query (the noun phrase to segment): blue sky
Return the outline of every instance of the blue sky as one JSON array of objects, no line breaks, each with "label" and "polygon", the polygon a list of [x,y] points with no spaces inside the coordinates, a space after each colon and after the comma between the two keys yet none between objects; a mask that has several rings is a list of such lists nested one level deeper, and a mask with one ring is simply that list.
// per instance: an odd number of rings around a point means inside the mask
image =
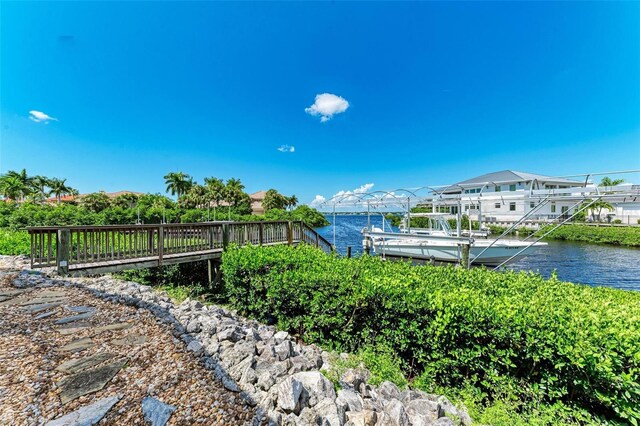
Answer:
[{"label": "blue sky", "polygon": [[[503,3],[331,3],[63,2],[4,2],[0,2],[0,171],[25,168],[31,173],[65,178],[81,192],[127,190],[164,192],[163,175],[170,171],[185,171],[201,181],[204,176],[240,177],[250,192],[274,187],[305,202],[373,182],[378,190],[451,183],[491,171],[510,169],[553,175],[640,168],[640,3]],[[335,105],[347,109],[327,119],[305,112],[323,92],[344,98]],[[57,120],[30,118],[29,111],[39,111]],[[277,150],[282,146],[295,147],[294,152]]]}]

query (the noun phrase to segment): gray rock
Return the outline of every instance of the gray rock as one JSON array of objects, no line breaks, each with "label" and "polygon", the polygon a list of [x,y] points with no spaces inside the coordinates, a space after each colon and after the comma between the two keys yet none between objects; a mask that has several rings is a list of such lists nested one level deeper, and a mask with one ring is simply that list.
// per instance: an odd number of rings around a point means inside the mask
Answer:
[{"label": "gray rock", "polygon": [[388,381],[384,381],[386,382],[381,383],[376,390],[377,393],[381,398],[386,400],[399,399],[400,393],[399,388],[393,383]]},{"label": "gray rock", "polygon": [[31,313],[35,313],[57,307],[62,305],[62,302],[58,302],[56,303],[47,303],[34,305],[30,305],[22,308]]},{"label": "gray rock", "polygon": [[70,360],[63,363],[54,369],[68,374],[74,374],[87,369],[92,368],[116,356],[115,354],[107,353],[101,353],[87,357]]},{"label": "gray rock", "polygon": [[142,410],[146,421],[151,423],[152,426],[164,426],[176,409],[176,407],[171,405],[166,404],[155,398],[147,396],[142,400]]},{"label": "gray rock", "polygon": [[199,319],[199,318],[189,321],[189,322],[185,330],[189,333],[199,333],[201,330],[201,323]]},{"label": "gray rock", "polygon": [[124,322],[122,323],[108,324],[108,325],[97,327],[94,330],[95,334],[100,333],[106,331],[113,331],[126,329],[130,328],[134,324],[130,323]]},{"label": "gray rock", "polygon": [[295,356],[290,359],[291,366],[289,370],[289,374],[294,374],[296,373],[313,369],[315,367],[307,359],[302,356]]},{"label": "gray rock", "polygon": [[79,409],[64,416],[46,423],[46,426],[86,426],[93,425],[99,422],[113,406],[122,398],[118,395],[101,399],[87,406],[82,407]]},{"label": "gray rock", "polygon": [[375,426],[377,422],[378,418],[377,413],[371,410],[365,410],[361,412],[346,412],[346,426]]},{"label": "gray rock", "polygon": [[366,383],[369,375],[367,371],[363,369],[349,369],[344,372],[340,378],[340,383],[341,387],[345,389],[358,390],[361,383]]},{"label": "gray rock", "polygon": [[124,365],[127,361],[121,360],[106,365],[102,367],[86,370],[65,378],[60,381],[57,385],[61,390],[60,397],[63,405],[83,395],[95,392],[103,388],[107,382],[111,380]]},{"label": "gray rock", "polygon": [[328,398],[319,402],[314,406],[313,410],[316,414],[315,423],[325,426],[340,426],[344,424],[344,412],[340,412],[336,404],[332,399]]},{"label": "gray rock", "polygon": [[377,423],[386,426],[410,426],[411,424],[408,416],[403,405],[400,401],[396,399],[392,399],[386,404],[384,413],[383,414],[382,422]]},{"label": "gray rock", "polygon": [[193,355],[200,356],[204,352],[204,348],[202,344],[198,341],[197,340],[193,340],[188,344],[187,349],[189,351],[193,353],[195,354]]},{"label": "gray rock", "polygon": [[79,339],[75,340],[63,346],[56,349],[57,352],[69,352],[73,353],[78,352],[93,346],[94,344],[91,338],[86,337]]},{"label": "gray rock", "polygon": [[289,337],[289,336],[288,332],[284,331],[279,331],[273,335],[273,339],[277,345],[278,344],[279,344]]},{"label": "gray rock", "polygon": [[58,325],[65,324],[75,322],[82,320],[85,320],[90,318],[95,314],[95,310],[94,312],[89,312],[69,317],[66,317],[55,321],[55,324],[60,324]]},{"label": "gray rock", "polygon": [[416,399],[409,402],[406,406],[406,412],[412,424],[418,426],[423,426],[430,425],[442,415],[440,405],[436,402],[431,401],[427,399]]},{"label": "gray rock", "polygon": [[44,319],[53,315],[56,314],[56,311],[50,311],[38,315],[33,318],[37,320]]},{"label": "gray rock", "polygon": [[67,335],[74,334],[84,329],[93,326],[89,323],[87,322],[83,322],[75,323],[76,322],[58,327],[57,330],[60,334]]},{"label": "gray rock", "polygon": [[329,398],[335,400],[336,396],[333,384],[321,373],[317,371],[311,371],[307,372],[302,372],[294,374],[292,377],[303,385],[303,391],[301,399],[302,408],[306,406],[312,407],[322,400]]},{"label": "gray rock", "polygon": [[217,333],[217,337],[219,341],[224,341],[228,340],[234,343],[240,340],[244,337],[241,331],[240,327],[236,326],[225,328],[225,329]]},{"label": "gray rock", "polygon": [[451,419],[447,417],[441,417],[433,423],[429,423],[429,425],[438,426],[456,426],[455,422]]},{"label": "gray rock", "polygon": [[146,336],[134,334],[130,334],[120,339],[115,339],[111,341],[112,344],[120,346],[136,346],[144,344],[146,340]]},{"label": "gray rock", "polygon": [[345,411],[363,411],[363,401],[361,397],[355,391],[348,389],[340,389],[338,393],[336,400],[336,404],[340,407],[340,406],[344,407]]},{"label": "gray rock", "polygon": [[285,340],[278,344],[273,347],[273,353],[276,359],[280,361],[286,360],[291,356],[292,352],[292,344],[290,340]]},{"label": "gray rock", "polygon": [[289,413],[294,412],[298,413],[300,408],[299,402],[303,389],[303,384],[299,381],[292,377],[288,377],[279,384],[277,395],[277,401],[278,405],[284,412]]},{"label": "gray rock", "polygon": [[274,410],[270,410],[272,411],[269,411],[267,417],[269,426],[281,426],[282,424],[282,415],[281,413]]},{"label": "gray rock", "polygon": [[65,308],[70,311],[76,313],[86,313],[96,311],[96,307],[82,306],[66,306]]}]

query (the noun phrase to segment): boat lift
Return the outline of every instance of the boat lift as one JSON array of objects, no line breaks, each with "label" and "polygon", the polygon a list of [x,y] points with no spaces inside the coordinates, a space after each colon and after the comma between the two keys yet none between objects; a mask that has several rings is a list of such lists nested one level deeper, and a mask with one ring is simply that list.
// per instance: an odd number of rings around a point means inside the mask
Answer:
[{"label": "boat lift", "polygon": [[[389,191],[353,192],[337,195],[315,206],[320,209],[331,206],[333,215],[333,243],[335,247],[336,240],[336,208],[345,207],[367,209],[367,228],[371,230],[370,216],[373,208],[383,215],[383,208],[390,212],[399,207],[409,215],[412,207],[430,205],[434,212],[455,206],[457,219],[456,238],[461,239],[461,244],[472,244],[471,219],[469,223],[469,237],[463,237],[461,228],[463,204],[478,205],[478,220],[482,227],[482,203],[496,203],[523,202],[523,190],[504,192],[486,192],[488,188],[506,182],[486,182],[482,183],[424,186],[416,188],[400,188]],[[536,217],[543,207],[553,202],[574,202],[565,212],[545,223],[553,226],[541,236],[536,236],[537,230],[521,241],[526,241],[535,236],[531,243],[506,261],[494,268],[498,269],[548,235],[600,201],[606,201],[615,203],[628,202],[640,202],[640,185],[623,184],[611,187],[600,187],[592,183],[589,179],[596,176],[640,174],[640,170],[626,170],[622,171],[591,173],[567,176],[562,178],[584,177],[583,183],[574,187],[549,189],[536,187],[537,181],[532,181],[530,187],[526,190],[527,202],[534,202],[535,206],[513,223],[486,248],[480,254],[487,250],[498,241],[505,237],[520,225]],[[465,193],[465,189],[477,187],[482,184],[480,191],[475,193]],[[477,257],[468,260],[468,266],[472,265]],[[411,233],[410,220],[407,220],[407,230]],[[458,189],[460,193],[449,193]],[[392,235],[383,231],[384,236]],[[463,261],[461,252],[459,262]]]}]

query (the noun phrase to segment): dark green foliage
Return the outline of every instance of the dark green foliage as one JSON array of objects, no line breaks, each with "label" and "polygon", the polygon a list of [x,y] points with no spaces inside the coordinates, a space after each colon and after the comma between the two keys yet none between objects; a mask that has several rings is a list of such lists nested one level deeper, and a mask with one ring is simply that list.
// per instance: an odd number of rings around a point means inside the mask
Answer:
[{"label": "dark green foliage", "polygon": [[453,267],[413,266],[403,262],[387,262],[368,256],[352,259],[337,258],[307,246],[295,247],[233,248],[223,255],[226,294],[230,304],[240,312],[298,334],[305,340],[352,352],[362,347],[385,344],[399,356],[409,377],[419,377],[422,386],[433,388],[441,386],[462,388],[470,384],[492,398],[498,388],[525,395],[531,394],[548,403],[564,403],[602,418],[628,423],[640,418],[640,293],[566,283],[529,273],[494,272],[478,268],[470,271]]}]

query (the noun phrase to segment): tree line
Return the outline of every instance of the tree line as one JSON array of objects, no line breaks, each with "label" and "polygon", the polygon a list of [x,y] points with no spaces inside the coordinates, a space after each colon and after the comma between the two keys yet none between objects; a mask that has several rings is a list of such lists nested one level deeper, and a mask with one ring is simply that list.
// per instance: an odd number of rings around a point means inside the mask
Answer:
[{"label": "tree line", "polygon": [[[261,204],[266,214],[259,216],[252,214],[251,199],[240,179],[232,178],[226,181],[213,177],[205,178],[203,184],[198,183],[185,172],[172,172],[164,176],[167,194],[177,196],[177,201],[160,194],[147,194],[125,193],[112,197],[103,191],[80,195],[77,190],[66,185],[66,179],[49,178],[42,176],[30,176],[24,168],[21,172],[11,171],[0,175],[0,194],[6,201],[0,204],[0,227],[23,228],[28,226],[49,225],[53,226],[66,225],[196,222],[215,220],[303,220],[312,226],[323,226],[327,224],[323,215],[308,206],[297,206],[298,202],[296,195],[286,196],[273,189],[267,191]],[[74,195],[69,201],[62,198],[66,195]]]}]

